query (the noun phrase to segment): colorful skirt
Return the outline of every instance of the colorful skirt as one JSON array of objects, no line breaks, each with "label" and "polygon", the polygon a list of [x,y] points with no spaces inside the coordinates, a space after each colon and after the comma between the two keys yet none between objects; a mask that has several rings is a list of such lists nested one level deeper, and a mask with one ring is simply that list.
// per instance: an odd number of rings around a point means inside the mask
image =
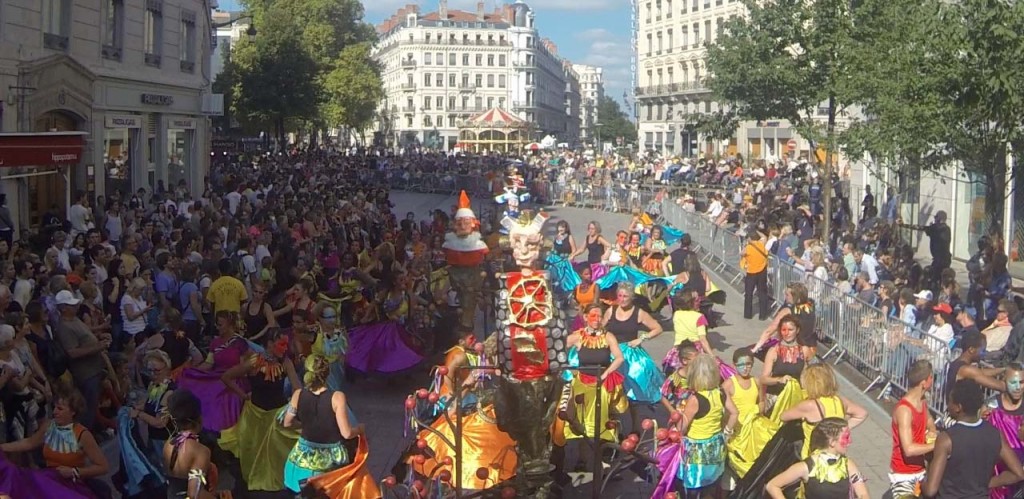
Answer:
[{"label": "colorful skirt", "polygon": [[365,437],[360,437],[355,456],[349,464],[309,479],[308,487],[322,496],[334,499],[378,499],[382,497],[379,485],[367,469],[368,449],[368,444]]},{"label": "colorful skirt", "polygon": [[726,445],[724,435],[720,433],[707,439],[692,439],[687,436],[684,440],[686,449],[676,476],[682,481],[684,488],[689,489],[698,489],[712,485],[721,477],[725,469],[726,459]]},{"label": "colorful skirt", "polygon": [[[563,392],[563,397],[569,397],[571,409],[566,410],[571,421],[567,421],[564,430],[564,438],[568,440],[582,438],[594,438],[595,432],[595,421],[597,414],[597,377],[580,373],[575,373],[569,385]],[[601,401],[601,412],[598,424],[600,429],[600,439],[611,442],[618,440],[615,427],[609,428],[606,423],[613,417],[613,413],[622,414],[628,410],[628,402],[623,389],[624,377],[620,372],[615,372],[606,378],[600,391]],[[577,397],[582,395],[584,400],[581,404],[575,402]],[[566,400],[562,400],[562,405],[566,405]]]},{"label": "colorful skirt", "polygon": [[[492,487],[513,477],[517,466],[516,443],[508,435],[497,427],[493,406],[486,406],[482,410],[462,418],[462,459],[462,486],[467,489],[480,490]],[[419,437],[425,440],[432,454],[422,465],[412,464],[413,470],[423,476],[435,476],[440,469],[447,469],[455,476],[454,464],[446,467],[442,462],[446,456],[457,460],[454,450],[448,446],[438,433],[451,442],[456,439],[452,428],[445,417],[439,417],[431,426],[437,433],[429,430],[420,431]],[[479,469],[485,469],[489,472],[486,480],[480,479],[477,474]]]},{"label": "colorful skirt", "polygon": [[750,412],[740,421],[739,429],[727,443],[729,462],[730,467],[738,478],[742,479],[750,469],[765,447],[779,429],[781,424],[755,412]]},{"label": "colorful skirt", "polygon": [[284,428],[279,422],[279,415],[283,415],[284,408],[264,410],[247,401],[244,405],[237,424],[223,431],[218,441],[219,447],[239,458],[242,477],[249,490],[270,491],[279,491],[284,489],[283,469],[290,452],[299,438],[296,431]]},{"label": "colorful skirt", "polygon": [[624,389],[629,401],[644,404],[657,404],[661,399],[660,389],[665,380],[665,376],[648,353],[643,347],[633,347],[624,343],[620,345],[624,361],[618,371],[625,376]]},{"label": "colorful skirt", "polygon": [[546,259],[546,268],[550,274],[550,281],[556,285],[556,289],[567,294],[572,293],[582,282],[567,255],[558,255],[553,253],[549,253]]},{"label": "colorful skirt", "polygon": [[3,453],[0,453],[0,492],[14,498],[57,497],[64,499],[93,499],[97,497],[90,488],[82,482],[75,482],[64,478],[54,469],[37,469],[21,468],[7,460]]},{"label": "colorful skirt", "polygon": [[340,468],[350,462],[350,457],[347,450],[341,442],[326,444],[310,442],[300,437],[287,456],[284,466],[284,485],[290,490],[297,493],[301,491],[305,481],[317,476]]},{"label": "colorful skirt", "polygon": [[206,371],[190,367],[183,372],[177,382],[178,389],[191,391],[201,402],[201,408],[203,428],[210,431],[219,432],[233,426],[237,423],[244,401],[236,394],[225,386],[221,380],[224,370]]},{"label": "colorful skirt", "polygon": [[349,349],[346,361],[348,366],[364,373],[393,374],[408,370],[418,365],[425,358],[409,346],[405,339],[407,334],[403,326],[395,321],[387,321],[354,327],[349,332]]},{"label": "colorful skirt", "polygon": [[[675,347],[668,350],[662,363],[662,367],[665,372],[672,372],[678,369],[681,365],[678,356],[678,351]],[[721,358],[716,357],[720,375],[723,380],[728,380],[737,373],[735,367],[721,360]],[[693,342],[698,352],[703,353],[703,344],[699,342]]]}]

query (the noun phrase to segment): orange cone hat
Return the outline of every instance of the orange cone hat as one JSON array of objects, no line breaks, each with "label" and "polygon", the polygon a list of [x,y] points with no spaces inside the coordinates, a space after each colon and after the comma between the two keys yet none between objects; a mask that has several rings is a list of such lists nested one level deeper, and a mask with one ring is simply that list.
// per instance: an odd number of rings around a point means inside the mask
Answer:
[{"label": "orange cone hat", "polygon": [[458,208],[455,215],[455,219],[468,218],[476,218],[475,214],[472,210],[469,198],[464,189],[460,194],[458,204]]}]

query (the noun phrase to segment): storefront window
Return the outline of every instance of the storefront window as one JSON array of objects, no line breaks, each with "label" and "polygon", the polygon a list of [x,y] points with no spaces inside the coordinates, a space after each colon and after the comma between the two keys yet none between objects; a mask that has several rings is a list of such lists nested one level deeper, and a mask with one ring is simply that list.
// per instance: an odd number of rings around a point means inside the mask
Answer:
[{"label": "storefront window", "polygon": [[132,167],[133,148],[138,146],[132,142],[133,129],[127,128],[106,128],[104,136],[104,163],[106,174],[106,182],[105,187],[107,196],[112,197],[119,191],[121,199],[126,199],[132,191],[131,175]]},{"label": "storefront window", "polygon": [[[189,176],[190,168],[189,164],[191,144],[190,135],[191,130],[177,129],[168,129],[167,146],[167,175],[168,183],[167,188],[172,191],[177,190],[183,190],[188,193],[190,186],[190,180]],[[184,189],[179,189],[180,185]]]},{"label": "storefront window", "polygon": [[[968,173],[966,181],[957,183],[957,193],[956,228],[959,233],[955,235],[953,245],[953,255],[958,258],[967,259],[976,250],[978,239],[983,235],[987,234],[989,221],[986,212],[985,202],[986,184],[981,179],[977,179],[975,174]],[[966,234],[960,231],[966,230]]]}]

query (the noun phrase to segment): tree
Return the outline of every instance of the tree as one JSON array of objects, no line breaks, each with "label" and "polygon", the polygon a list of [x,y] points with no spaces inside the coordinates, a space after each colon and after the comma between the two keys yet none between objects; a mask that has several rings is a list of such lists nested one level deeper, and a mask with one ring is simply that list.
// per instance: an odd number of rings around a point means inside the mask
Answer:
[{"label": "tree", "polygon": [[[718,101],[731,103],[733,112],[739,117],[761,121],[777,118],[788,120],[801,135],[814,142],[825,141],[827,151],[835,150],[835,116],[847,106],[840,91],[852,23],[849,0],[743,0],[750,15],[736,17],[727,22],[724,31],[713,44],[707,45],[708,84]],[[814,120],[815,110],[823,101],[828,103],[828,120],[824,130]],[[825,216],[823,234],[827,240],[831,216]],[[826,154],[826,175],[831,173],[832,154]],[[825,213],[831,213],[831,196],[825,196]]]},{"label": "tree", "polygon": [[363,42],[348,46],[343,49],[333,70],[325,76],[324,87],[326,95],[322,109],[322,114],[329,123],[342,125],[363,132],[372,122],[375,116],[376,106],[367,104],[379,102],[384,96],[378,64],[369,57],[370,43]]},{"label": "tree", "polygon": [[264,17],[259,34],[254,42],[241,41],[232,52],[229,68],[234,80],[231,110],[239,120],[251,124],[273,128],[280,144],[284,144],[287,120],[307,117],[315,113],[319,89],[315,83],[316,67],[314,62],[302,48],[291,19],[286,12],[280,11]]},{"label": "tree", "polygon": [[601,124],[600,129],[600,136],[603,141],[613,141],[622,136],[624,144],[632,144],[636,143],[637,137],[637,133],[635,124],[629,120],[616,101],[610,97],[602,95],[599,100],[597,108],[597,121]]}]

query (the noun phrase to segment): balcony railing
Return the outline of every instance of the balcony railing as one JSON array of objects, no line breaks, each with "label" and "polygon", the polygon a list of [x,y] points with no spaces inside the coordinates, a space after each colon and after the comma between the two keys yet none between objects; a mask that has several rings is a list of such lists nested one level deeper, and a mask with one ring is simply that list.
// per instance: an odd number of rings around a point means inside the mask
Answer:
[{"label": "balcony railing", "polygon": [[468,83],[464,82],[459,84],[458,89],[461,91],[471,92],[476,90],[478,86],[474,83]]},{"label": "balcony railing", "polygon": [[411,68],[415,68],[417,64],[415,60],[410,60],[406,59],[408,60],[403,60],[401,61],[401,65],[402,67]]},{"label": "balcony railing", "polygon": [[710,91],[702,81],[690,81],[687,82],[645,86],[636,88],[636,95],[640,97],[656,97],[683,94],[689,94],[700,93]]},{"label": "balcony railing", "polygon": [[405,106],[402,108],[402,112],[409,114],[415,113],[416,109],[415,106]]},{"label": "balcony railing", "polygon": [[418,86],[414,83],[405,83],[400,87],[405,91],[415,91],[417,87]]}]

